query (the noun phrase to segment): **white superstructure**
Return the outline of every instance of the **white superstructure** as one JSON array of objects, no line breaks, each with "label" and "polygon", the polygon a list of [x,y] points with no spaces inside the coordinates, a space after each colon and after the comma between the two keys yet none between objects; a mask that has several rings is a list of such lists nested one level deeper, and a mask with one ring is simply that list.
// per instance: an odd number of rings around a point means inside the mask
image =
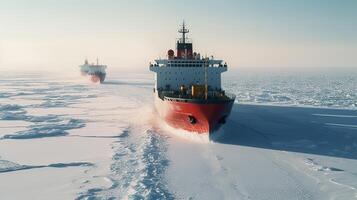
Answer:
[{"label": "white superstructure", "polygon": [[84,64],[79,66],[81,71],[81,72],[89,74],[101,73],[105,74],[106,73],[105,71],[107,67],[106,65],[100,65],[98,60],[97,58],[97,62],[98,63],[94,64],[95,63],[89,64],[87,58],[84,63]]},{"label": "white superstructure", "polygon": [[222,64],[222,60],[215,60],[206,58],[200,59],[165,59],[155,60],[155,64],[150,64],[150,70],[155,72],[155,89],[162,89],[179,90],[182,85],[188,88],[193,85],[203,85],[207,84],[210,90],[221,90],[221,73],[227,71],[227,64]]},{"label": "white superstructure", "polygon": [[217,91],[221,90],[221,73],[227,71],[227,65],[221,60],[217,60],[207,57],[201,58],[200,53],[193,52],[192,42],[184,35],[190,31],[185,26],[184,22],[178,33],[182,33],[182,37],[176,41],[176,56],[174,51],[170,49],[167,54],[167,59],[161,59],[155,60],[154,64],[150,64],[150,71],[155,72],[155,90],[178,91],[187,88],[189,91],[192,85],[205,85],[206,94],[209,91]]}]

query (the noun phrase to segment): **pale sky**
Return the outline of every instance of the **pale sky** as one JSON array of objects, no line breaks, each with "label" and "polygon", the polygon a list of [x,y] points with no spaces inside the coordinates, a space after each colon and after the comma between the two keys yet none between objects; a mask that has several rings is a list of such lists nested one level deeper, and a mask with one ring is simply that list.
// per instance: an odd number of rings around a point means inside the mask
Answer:
[{"label": "pale sky", "polygon": [[179,37],[177,31],[184,18],[190,30],[188,37],[192,38],[194,50],[202,54],[225,60],[231,68],[310,68],[357,67],[357,0],[212,0],[202,1],[178,0],[65,0],[0,0],[0,69],[21,69],[73,70],[87,58],[93,62],[97,57],[112,70],[147,70],[149,62],[159,57],[164,57],[168,49],[175,49],[175,39]]}]

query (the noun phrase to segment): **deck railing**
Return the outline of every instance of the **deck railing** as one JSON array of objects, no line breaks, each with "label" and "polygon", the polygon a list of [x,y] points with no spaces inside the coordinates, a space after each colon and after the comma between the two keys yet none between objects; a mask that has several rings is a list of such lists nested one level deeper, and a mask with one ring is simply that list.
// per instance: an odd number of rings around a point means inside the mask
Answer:
[{"label": "deck railing", "polygon": [[210,91],[209,90],[208,95],[206,100],[204,96],[196,97],[191,96],[193,95],[187,94],[183,94],[176,91],[160,91],[159,93],[159,97],[164,100],[170,101],[185,102],[207,103],[222,103],[227,102],[234,101],[236,97],[234,94],[226,93],[222,93],[222,91]]}]

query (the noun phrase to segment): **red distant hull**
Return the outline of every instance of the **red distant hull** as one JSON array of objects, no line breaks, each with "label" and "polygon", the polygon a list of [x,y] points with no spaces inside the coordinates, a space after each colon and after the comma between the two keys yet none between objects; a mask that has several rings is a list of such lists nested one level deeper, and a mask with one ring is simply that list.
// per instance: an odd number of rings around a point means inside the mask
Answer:
[{"label": "red distant hull", "polygon": [[99,83],[97,82],[103,83],[105,79],[105,74],[87,74],[82,72],[81,74],[84,76],[89,76],[91,81],[94,83]]},{"label": "red distant hull", "polygon": [[100,77],[96,75],[90,75],[90,78],[93,83],[101,82],[100,81]]},{"label": "red distant hull", "polygon": [[225,122],[231,111],[234,101],[235,100],[215,103],[202,103],[170,101],[165,100],[165,101],[156,96],[155,99],[155,105],[157,110],[159,114],[166,122],[166,123],[175,128],[197,133],[200,134],[208,134],[213,132],[219,129]]}]

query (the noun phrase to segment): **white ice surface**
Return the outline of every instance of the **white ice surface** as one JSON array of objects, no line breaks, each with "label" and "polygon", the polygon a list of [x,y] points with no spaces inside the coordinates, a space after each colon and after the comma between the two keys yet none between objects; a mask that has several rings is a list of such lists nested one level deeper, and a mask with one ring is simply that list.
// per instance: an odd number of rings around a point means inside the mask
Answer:
[{"label": "white ice surface", "polygon": [[[109,74],[104,84],[92,84],[80,77],[38,73],[24,74],[8,74],[4,73],[0,79],[0,199],[200,199],[356,199],[357,177],[357,117],[355,89],[351,85],[351,81],[356,84],[356,78],[348,76],[348,78],[294,78],[289,82],[283,77],[256,79],[240,79],[233,77],[225,78],[225,85],[228,90],[237,94],[237,101],[254,105],[235,104],[231,116],[222,130],[210,138],[203,136],[194,136],[183,131],[170,128],[157,118],[152,106],[152,74]],[[259,105],[261,104],[272,104],[280,106]],[[315,106],[320,108],[309,108],[305,106]],[[328,83],[325,89],[323,82]]]},{"label": "white ice surface", "polygon": [[[326,121],[334,121],[334,119],[327,119],[316,116],[314,112],[323,112],[331,114],[356,113],[353,111],[290,107],[262,106],[254,105],[235,105],[231,117],[226,126],[212,142],[205,144],[194,142],[173,136],[169,140],[170,147],[168,151],[171,163],[167,173],[170,180],[170,186],[177,196],[184,198],[191,197],[195,199],[355,199],[357,194],[357,159],[357,148],[356,131],[343,127],[339,129],[324,125]],[[349,123],[354,122],[352,120],[344,122]]]}]

